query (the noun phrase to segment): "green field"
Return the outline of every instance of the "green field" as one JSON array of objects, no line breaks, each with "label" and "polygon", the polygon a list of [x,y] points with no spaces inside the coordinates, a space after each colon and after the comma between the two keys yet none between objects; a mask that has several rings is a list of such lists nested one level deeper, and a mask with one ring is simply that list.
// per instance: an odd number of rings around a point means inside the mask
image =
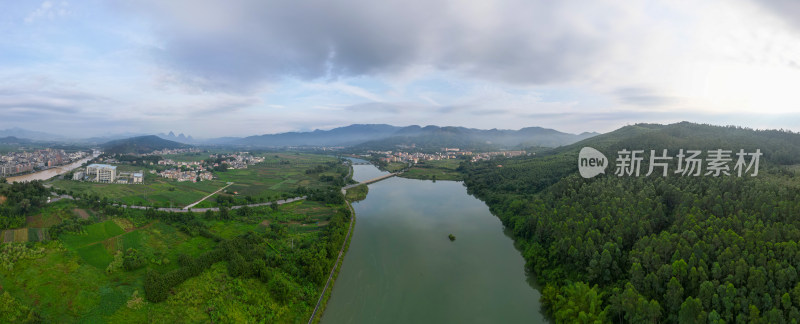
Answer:
[{"label": "green field", "polygon": [[360,201],[366,199],[368,192],[368,186],[362,184],[349,189],[346,192],[346,196],[345,196],[348,201],[353,202]]},{"label": "green field", "polygon": [[463,180],[463,175],[456,170],[462,160],[452,159],[445,160],[434,160],[421,162],[418,164],[412,167],[406,172],[400,175],[405,178],[428,180]]},{"label": "green field", "polygon": [[[218,243],[211,239],[199,236],[192,237],[166,223],[155,221],[126,233],[113,219],[85,226],[82,234],[63,234],[60,240],[36,244],[45,250],[41,257],[18,260],[12,270],[0,269],[0,284],[16,302],[35,310],[45,322],[56,321],[65,323],[82,322],[110,322],[133,323],[145,321],[168,322],[205,322],[210,320],[221,321],[246,322],[256,314],[270,314],[271,321],[294,322],[307,319],[314,304],[308,301],[284,304],[273,297],[266,283],[256,279],[235,278],[228,275],[226,262],[217,263],[197,277],[190,279],[176,287],[173,294],[165,302],[153,303],[144,300],[143,277],[148,270],[167,272],[178,268],[178,255],[197,256],[216,247]],[[267,207],[256,208],[252,217],[226,221],[201,219],[215,235],[225,238],[235,237],[251,231],[264,232],[269,223],[289,225],[288,236],[283,243],[271,242],[272,248],[290,250],[292,246],[299,248],[318,239],[319,230],[324,228],[336,209],[317,202],[302,201],[281,206],[277,211]],[[118,269],[110,273],[106,271],[115,254],[130,248],[137,249],[147,256],[147,267],[133,271]],[[297,287],[292,290],[299,294],[306,288]],[[217,310],[209,315],[209,305]],[[311,289],[309,297],[316,293]]]},{"label": "green field", "polygon": [[[306,174],[306,170],[323,163],[337,161],[336,157],[323,155],[296,153],[272,153],[264,155],[266,161],[255,165],[251,165],[246,169],[232,169],[222,172],[213,172],[216,178],[210,181],[190,182],[179,182],[163,178],[145,171],[145,184],[106,184],[58,179],[50,181],[54,188],[61,189],[74,193],[83,193],[92,195],[122,204],[131,205],[165,207],[183,207],[197,201],[224,186],[229,182],[235,183],[219,194],[232,196],[242,203],[265,202],[293,196],[294,191],[299,187],[315,188],[321,186],[318,177],[322,175],[335,175],[335,173],[328,172],[320,174]],[[164,156],[177,161],[194,161],[206,159],[210,153],[189,153]],[[195,206],[196,208],[217,207],[216,199],[212,197]],[[143,169],[138,166],[120,165],[117,170],[136,171]]]},{"label": "green field", "polygon": [[106,184],[65,180],[52,180],[53,187],[75,193],[87,193],[119,203],[129,205],[156,205],[160,207],[183,207],[200,199],[226,185],[225,183],[217,180],[193,182],[179,182],[147,174],[144,184]]},{"label": "green field", "polygon": [[[9,307],[25,314],[32,311],[44,322],[74,323],[211,322],[298,322],[307,320],[333,261],[331,257],[346,232],[342,206],[331,206],[321,202],[303,200],[273,208],[269,206],[229,211],[226,217],[219,213],[176,214],[160,213],[153,215],[141,210],[121,210],[81,199],[60,201],[31,212],[25,228],[5,231],[3,239],[20,242],[44,240],[44,242],[12,243],[15,249],[28,249],[32,251],[12,260],[13,267],[0,267],[0,310]],[[95,184],[60,180],[51,181],[55,188],[76,192],[85,192],[115,202],[150,201],[155,203],[195,201],[193,195],[200,197],[223,186],[225,181],[241,181],[237,203],[246,194],[274,199],[282,195],[289,195],[300,186],[319,188],[329,185],[320,181],[320,175],[336,175],[336,172],[306,173],[308,169],[337,159],[326,155],[290,154],[269,154],[266,163],[245,169],[222,172],[226,179],[193,184],[173,182],[157,178],[148,185]],[[229,267],[234,260],[215,262],[200,273],[170,288],[165,301],[153,302],[146,298],[145,284],[148,273],[168,274],[184,268],[186,257],[199,258],[211,251],[231,248],[229,242],[254,235],[258,236],[260,252],[247,254],[251,249],[240,251],[246,258],[268,263],[251,263],[266,274],[237,275]],[[137,252],[144,265],[129,271],[123,265],[123,255]],[[63,230],[56,240],[47,240],[48,227],[57,226]],[[14,322],[13,318],[0,313],[0,322]],[[187,223],[206,232],[193,232],[186,229]],[[92,224],[82,225],[75,222],[85,218]],[[310,263],[319,263],[315,269],[308,269]],[[329,234],[331,228],[336,228],[336,235]],[[189,216],[178,220],[176,215]]]},{"label": "green field", "polygon": [[77,248],[101,241],[124,233],[124,230],[111,220],[100,223],[96,223],[85,227],[84,232],[79,234],[66,234],[61,236],[60,239],[68,248]]},{"label": "green field", "polygon": [[[322,185],[317,179],[322,175],[335,175],[335,173],[326,172],[319,174],[306,174],[306,170],[323,163],[337,161],[336,157],[310,154],[278,153],[265,155],[265,162],[249,166],[245,169],[230,169],[224,172],[216,172],[215,176],[222,182],[233,182],[235,183],[220,194],[235,196],[241,199],[249,196],[252,202],[272,201],[285,197],[293,197],[296,189],[300,187],[316,188]],[[217,206],[216,201],[213,197],[196,206],[197,208]]]}]

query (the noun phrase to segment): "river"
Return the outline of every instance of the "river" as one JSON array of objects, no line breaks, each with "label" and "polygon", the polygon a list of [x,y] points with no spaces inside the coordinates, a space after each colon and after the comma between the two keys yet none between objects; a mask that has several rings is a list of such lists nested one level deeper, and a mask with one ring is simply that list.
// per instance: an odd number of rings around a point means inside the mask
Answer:
[{"label": "river", "polygon": [[[357,219],[352,240],[322,319],[324,323],[546,323],[539,304],[540,293],[529,285],[524,269],[524,260],[510,238],[504,234],[501,222],[491,214],[483,202],[467,194],[461,182],[414,180],[394,177],[370,185],[367,199],[353,204]],[[355,166],[355,179],[374,179],[377,170],[374,166]],[[447,236],[452,233],[457,239],[451,242]]]},{"label": "river", "polygon": [[85,158],[66,165],[55,167],[45,170],[23,175],[17,176],[8,177],[7,180],[9,183],[22,182],[27,182],[35,180],[46,180],[58,175],[63,174],[72,170],[80,166],[90,160],[97,156],[91,156]]}]

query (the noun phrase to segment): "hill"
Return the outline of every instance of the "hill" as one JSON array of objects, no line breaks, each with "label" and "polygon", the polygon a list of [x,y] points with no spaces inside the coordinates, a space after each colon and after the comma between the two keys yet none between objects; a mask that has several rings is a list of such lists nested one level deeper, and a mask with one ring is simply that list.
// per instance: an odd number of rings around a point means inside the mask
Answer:
[{"label": "hill", "polygon": [[29,130],[16,127],[14,128],[0,130],[0,137],[11,137],[27,139],[39,141],[63,141],[66,139],[61,136],[47,133]]},{"label": "hill", "polygon": [[536,146],[553,147],[573,143],[577,141],[597,134],[587,133],[577,135],[559,132],[555,130],[536,127],[524,128],[520,130],[484,130],[461,127],[419,126],[415,125],[403,127],[381,124],[356,124],[327,130],[315,130],[311,132],[293,132],[253,136],[242,138],[231,138],[214,142],[221,143],[262,147],[311,146],[351,146],[357,149],[394,149],[399,146],[413,144],[418,147],[436,149],[448,146],[470,148],[506,148],[528,146]]},{"label": "hill", "polygon": [[597,135],[596,133],[585,133],[578,135],[560,132],[555,130],[538,127],[530,127],[517,130],[500,130],[496,129],[484,130],[461,127],[417,126],[410,126],[401,129],[392,136],[387,138],[368,141],[355,146],[354,149],[369,150],[391,150],[400,147],[414,146],[418,149],[436,151],[444,147],[456,147],[473,150],[489,150],[534,147],[555,147],[568,144]]},{"label": "hill", "polygon": [[[526,261],[526,266],[543,286],[542,299],[544,306],[558,322],[584,321],[655,322],[735,322],[744,321],[777,323],[800,318],[800,278],[796,275],[800,262],[800,253],[796,247],[800,237],[800,155],[800,134],[784,131],[712,126],[684,122],[670,125],[642,124],[628,126],[535,156],[466,164],[463,169],[468,191],[483,200],[511,232]],[[702,158],[707,158],[707,151],[719,149],[762,153],[758,176],[752,176],[753,170],[740,177],[734,172],[730,175],[686,176],[677,173],[677,157],[670,161],[666,178],[660,172],[646,177],[650,149],[675,157],[679,150],[703,150]],[[607,172],[589,180],[580,177],[577,172],[579,150],[585,146],[596,148],[609,158]],[[614,174],[617,154],[621,149],[646,151],[640,176],[618,176]],[[704,174],[709,162],[703,159],[702,165]]]},{"label": "hill", "polygon": [[146,136],[143,136],[111,141],[104,144],[102,146],[106,154],[128,154],[132,153],[141,154],[163,149],[175,149],[192,147],[188,145],[172,141],[166,140],[154,135],[150,135]]},{"label": "hill", "polygon": [[19,138],[12,136],[6,136],[8,137],[4,137],[0,138],[0,144],[27,144],[31,143],[31,140]]},{"label": "hill", "polygon": [[353,145],[377,138],[384,138],[392,135],[402,128],[400,127],[382,124],[356,124],[327,130],[315,130],[311,132],[289,132],[285,133],[251,136],[241,139],[235,139],[229,143],[253,146],[270,147],[301,146],[346,146]]}]

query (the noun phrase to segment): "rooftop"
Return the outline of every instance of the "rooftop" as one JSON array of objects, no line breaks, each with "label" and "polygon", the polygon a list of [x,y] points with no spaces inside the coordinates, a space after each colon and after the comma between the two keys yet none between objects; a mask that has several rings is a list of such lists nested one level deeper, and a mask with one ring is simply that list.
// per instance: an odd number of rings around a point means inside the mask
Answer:
[{"label": "rooftop", "polygon": [[87,167],[96,168],[106,168],[115,169],[118,167],[106,164],[92,164],[87,166]]}]

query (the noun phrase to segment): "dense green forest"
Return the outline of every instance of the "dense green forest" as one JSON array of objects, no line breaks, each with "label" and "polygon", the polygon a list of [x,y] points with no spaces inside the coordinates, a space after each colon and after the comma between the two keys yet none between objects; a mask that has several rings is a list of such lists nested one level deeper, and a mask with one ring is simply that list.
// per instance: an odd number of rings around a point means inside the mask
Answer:
[{"label": "dense green forest", "polygon": [[[781,131],[758,131],[741,128],[680,123],[666,126],[642,124],[630,126],[537,156],[497,160],[465,165],[462,169],[469,192],[482,199],[512,232],[526,260],[526,266],[542,285],[542,300],[549,313],[559,323],[585,322],[718,323],[726,322],[785,323],[800,321],[800,245],[800,134]],[[680,149],[706,151],[719,149],[752,152],[758,149],[763,153],[758,176],[719,176],[644,175],[647,170],[647,153],[640,177],[614,175],[614,160],[621,149],[668,149],[672,156]],[[592,179],[584,179],[577,175],[577,152],[584,146],[594,147],[607,155],[610,165],[604,174]],[[677,170],[674,160],[669,170]]]}]

